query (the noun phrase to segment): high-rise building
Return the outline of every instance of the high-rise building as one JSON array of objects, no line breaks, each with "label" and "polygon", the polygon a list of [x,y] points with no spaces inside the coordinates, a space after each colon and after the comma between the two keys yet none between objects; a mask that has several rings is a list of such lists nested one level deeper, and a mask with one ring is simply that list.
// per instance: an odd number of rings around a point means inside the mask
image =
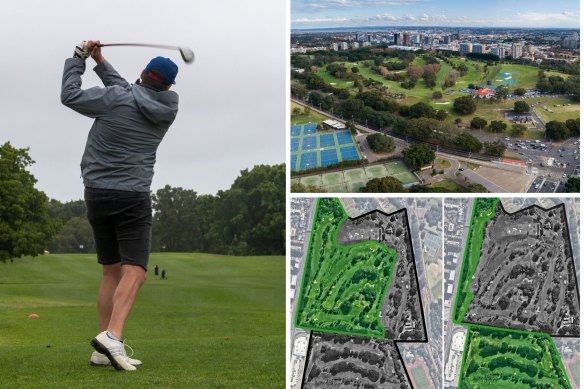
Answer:
[{"label": "high-rise building", "polygon": [[359,42],[356,41],[352,43],[351,46],[354,50],[355,49],[359,48]]},{"label": "high-rise building", "polygon": [[522,55],[523,47],[523,43],[519,42],[516,42],[512,44],[512,48],[511,52],[512,58],[520,58]]},{"label": "high-rise building", "polygon": [[355,41],[357,41],[358,43],[359,39],[359,35],[357,32],[355,35]]},{"label": "high-rise building", "polygon": [[490,53],[496,55],[500,58],[504,58],[505,56],[505,48],[503,47],[491,47],[490,49]]},{"label": "high-rise building", "polygon": [[400,45],[402,42],[400,36],[400,34],[399,33],[395,33],[393,34],[394,40],[394,44],[396,45]]},{"label": "high-rise building", "polygon": [[426,45],[430,45],[431,43],[432,38],[429,36],[424,36],[423,43]]},{"label": "high-rise building", "polygon": [[461,54],[461,55],[465,55],[472,51],[472,43],[460,43],[459,46],[459,50]]},{"label": "high-rise building", "polygon": [[481,44],[476,44],[476,43],[472,45],[472,53],[480,53],[480,54],[484,53],[485,45]]},{"label": "high-rise building", "polygon": [[362,46],[365,47],[371,46],[371,42],[363,42]]},{"label": "high-rise building", "polygon": [[347,50],[348,48],[348,43],[346,42],[341,42],[340,46],[341,50]]},{"label": "high-rise building", "polygon": [[447,35],[442,37],[442,42],[445,44],[449,44],[451,40],[451,39],[450,35]]},{"label": "high-rise building", "polygon": [[566,37],[562,42],[562,46],[563,48],[572,49],[577,49],[579,45],[578,44],[578,40],[573,38],[574,37]]},{"label": "high-rise building", "polygon": [[367,34],[366,40],[367,42],[371,42],[372,35],[371,34]]},{"label": "high-rise building", "polygon": [[331,45],[331,49],[335,51],[338,51],[339,47],[338,48],[338,43],[334,42],[336,43],[332,43]]},{"label": "high-rise building", "polygon": [[404,33],[403,36],[403,45],[406,46],[411,46],[411,35],[408,33]]}]

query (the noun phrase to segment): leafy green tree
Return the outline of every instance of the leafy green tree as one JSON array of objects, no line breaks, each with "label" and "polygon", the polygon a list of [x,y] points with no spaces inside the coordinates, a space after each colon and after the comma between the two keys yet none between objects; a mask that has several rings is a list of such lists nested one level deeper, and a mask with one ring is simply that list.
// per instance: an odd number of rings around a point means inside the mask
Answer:
[{"label": "leafy green tree", "polygon": [[291,86],[291,92],[292,96],[296,96],[297,98],[302,99],[306,98],[306,97],[308,93],[307,89],[304,85],[297,83],[293,83]]},{"label": "leafy green tree", "polygon": [[474,129],[482,129],[486,127],[488,123],[487,122],[486,120],[480,117],[475,117],[471,120],[470,125],[470,127]]},{"label": "leafy green tree", "polygon": [[467,187],[468,192],[473,193],[488,193],[488,190],[481,184],[475,183],[471,183],[473,184],[469,184]]},{"label": "leafy green tree", "polygon": [[525,95],[526,91],[524,88],[517,88],[514,93],[519,96],[521,96]]},{"label": "leafy green tree", "polygon": [[356,66],[352,67],[351,68],[352,73],[356,74],[359,73],[359,68]]},{"label": "leafy green tree", "polygon": [[18,149],[13,147],[7,142],[0,147],[0,262],[28,255],[35,256],[43,253],[48,244],[56,232],[57,224],[50,219],[48,213],[48,199],[45,194],[34,187],[37,181],[33,175],[26,169],[34,163],[28,153],[28,149]]},{"label": "leafy green tree", "polygon": [[495,87],[495,98],[500,101],[501,100],[506,100],[508,96],[509,92],[509,88],[508,87],[503,85],[499,85],[496,89]]},{"label": "leafy green tree", "polygon": [[567,127],[570,131],[570,136],[577,137],[579,137],[580,133],[580,120],[581,119],[578,118],[574,119],[567,119],[565,123]]},{"label": "leafy green tree", "polygon": [[499,157],[503,156],[506,150],[506,147],[504,143],[503,143],[499,140],[498,140],[494,142],[485,142],[483,145],[484,149],[487,154]]},{"label": "leafy green tree", "polygon": [[517,113],[526,113],[530,111],[530,108],[528,103],[524,101],[516,101],[514,104],[514,112]]},{"label": "leafy green tree", "polygon": [[448,112],[443,109],[441,109],[437,111],[435,116],[437,120],[444,121],[448,116]]},{"label": "leafy green tree", "polygon": [[454,100],[453,107],[456,112],[462,115],[468,115],[474,113],[476,110],[476,105],[474,100],[472,96],[468,95],[459,97]]},{"label": "leafy green tree", "polygon": [[48,246],[49,251],[52,253],[86,253],[95,252],[95,248],[93,234],[91,226],[86,216],[74,216],[68,219],[55,237],[55,238]]},{"label": "leafy green tree", "polygon": [[425,84],[428,88],[434,88],[436,85],[436,73],[429,71],[426,70],[423,75],[424,80]]},{"label": "leafy green tree", "polygon": [[567,139],[570,135],[570,131],[566,124],[555,120],[546,123],[545,128],[545,135],[554,141],[558,141]]},{"label": "leafy green tree", "polygon": [[387,176],[389,177],[375,178],[367,182],[366,186],[361,188],[361,192],[370,193],[398,193],[404,191],[402,183],[394,177]]},{"label": "leafy green tree", "polygon": [[507,127],[507,123],[498,120],[494,120],[490,122],[489,128],[492,132],[496,132],[498,133],[503,132],[505,131]]},{"label": "leafy green tree", "polygon": [[387,152],[393,151],[395,148],[395,144],[392,138],[379,133],[375,133],[367,136],[367,141],[370,148],[376,153]]},{"label": "leafy green tree", "polygon": [[566,191],[570,193],[579,193],[580,191],[580,177],[572,176],[574,177],[569,177],[566,183]]},{"label": "leafy green tree", "polygon": [[424,144],[412,144],[407,148],[403,150],[404,159],[412,169],[417,170],[433,161],[435,158],[435,152],[428,145]]},{"label": "leafy green tree", "polygon": [[436,91],[432,93],[432,99],[441,99],[443,96],[442,92],[438,91]]},{"label": "leafy green tree", "polygon": [[327,192],[324,188],[312,185],[305,185],[301,183],[298,182],[296,183],[291,184],[291,192],[294,193],[325,193]]},{"label": "leafy green tree", "polygon": [[464,131],[457,135],[454,141],[457,146],[467,151],[472,152],[478,152],[482,149],[482,145],[481,141],[469,133]]},{"label": "leafy green tree", "polygon": [[520,124],[513,124],[511,128],[511,135],[514,136],[519,136],[526,132],[527,130],[527,126]]},{"label": "leafy green tree", "polygon": [[425,102],[419,102],[409,107],[409,118],[421,118],[423,117],[428,118],[435,118],[435,110],[432,106]]}]

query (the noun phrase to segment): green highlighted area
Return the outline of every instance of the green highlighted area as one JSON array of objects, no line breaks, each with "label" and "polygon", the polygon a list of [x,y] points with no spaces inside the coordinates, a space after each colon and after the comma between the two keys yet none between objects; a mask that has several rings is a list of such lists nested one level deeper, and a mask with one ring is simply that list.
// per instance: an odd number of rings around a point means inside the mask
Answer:
[{"label": "green highlighted area", "polygon": [[548,334],[534,333],[477,326],[471,326],[467,333],[464,357],[462,364],[459,385],[459,389],[498,389],[503,388],[526,389],[570,389],[571,387],[559,355],[551,338]]},{"label": "green highlighted area", "polygon": [[484,234],[485,223],[493,217],[495,213],[495,207],[500,200],[497,198],[476,198],[474,202],[464,255],[461,265],[460,275],[453,313],[453,322],[457,324],[463,324],[462,321],[471,303],[473,296],[469,289],[473,277],[479,261]]},{"label": "green highlighted area", "polygon": [[321,198],[317,202],[313,225],[303,276],[296,316],[296,326],[301,328],[335,333],[383,338],[385,334],[385,330],[380,320],[381,307],[390,282],[397,256],[396,252],[377,242],[369,241],[347,246],[341,246],[336,239],[339,228],[348,217],[340,201],[335,198]]}]

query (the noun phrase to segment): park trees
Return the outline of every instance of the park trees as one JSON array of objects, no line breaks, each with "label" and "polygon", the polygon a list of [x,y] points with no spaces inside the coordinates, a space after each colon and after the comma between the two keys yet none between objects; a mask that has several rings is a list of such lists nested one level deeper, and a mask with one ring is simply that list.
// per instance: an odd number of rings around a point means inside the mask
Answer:
[{"label": "park trees", "polygon": [[575,176],[571,177],[569,177],[566,183],[566,191],[570,193],[576,193],[580,192],[580,178]]},{"label": "park trees", "polygon": [[498,101],[502,100],[506,100],[509,94],[509,89],[508,87],[503,85],[500,85],[495,88],[495,97]]},{"label": "park trees", "polygon": [[389,177],[375,178],[367,182],[366,186],[361,188],[361,192],[370,193],[396,193],[403,192],[404,190],[402,183],[394,177],[388,176]]},{"label": "park trees", "polygon": [[34,163],[28,153],[28,149],[21,149],[15,148],[8,141],[0,147],[0,262],[27,255],[35,256],[42,253],[55,233],[57,227],[56,223],[49,218],[48,211],[48,198],[44,193],[35,188],[36,178],[26,169]]},{"label": "park trees", "polygon": [[475,137],[469,133],[465,131],[463,131],[455,137],[454,142],[457,146],[467,151],[472,152],[480,152],[483,146],[480,140]]},{"label": "park trees", "polygon": [[566,125],[566,124],[555,120],[548,122],[545,126],[545,135],[554,141],[558,141],[566,139],[570,136],[570,129]]},{"label": "park trees", "polygon": [[428,145],[424,144],[412,144],[407,148],[403,150],[404,159],[413,170],[419,170],[421,167],[430,163],[435,159],[435,152]]},{"label": "park trees", "polygon": [[524,101],[520,100],[521,101],[516,101],[514,104],[514,112],[517,113],[522,114],[520,113],[525,113],[529,112],[530,108],[528,103]]},{"label": "park trees", "polygon": [[459,97],[454,100],[453,107],[456,112],[462,115],[468,115],[474,113],[476,110],[476,105],[471,95],[467,95],[465,96]]},{"label": "park trees", "polygon": [[515,137],[519,136],[526,132],[527,130],[527,126],[520,124],[513,124],[511,128],[511,135]]},{"label": "park trees", "polygon": [[375,133],[377,134],[372,134],[367,136],[367,141],[371,149],[376,153],[387,152],[393,151],[395,148],[395,144],[392,138],[379,133]]},{"label": "park trees", "polygon": [[565,123],[570,132],[570,135],[574,137],[579,137],[580,133],[580,120],[581,119],[578,118],[574,119],[567,119]]},{"label": "park trees", "polygon": [[480,117],[475,117],[471,120],[470,125],[470,127],[474,129],[482,129],[486,127],[488,123],[487,122],[486,120]]},{"label": "park trees", "polygon": [[490,122],[489,128],[492,132],[496,132],[499,133],[505,131],[507,127],[507,123],[504,122],[499,120],[494,120]]},{"label": "park trees", "polygon": [[522,88],[519,88],[515,89],[514,93],[519,96],[524,96],[526,92],[526,89]]},{"label": "park trees", "polygon": [[499,140],[498,140],[494,142],[485,142],[483,145],[484,149],[487,154],[499,157],[503,156],[506,150],[506,147],[504,143]]},{"label": "park trees", "polygon": [[408,116],[411,118],[435,118],[435,111],[432,106],[425,102],[419,102],[409,107],[409,112]]}]

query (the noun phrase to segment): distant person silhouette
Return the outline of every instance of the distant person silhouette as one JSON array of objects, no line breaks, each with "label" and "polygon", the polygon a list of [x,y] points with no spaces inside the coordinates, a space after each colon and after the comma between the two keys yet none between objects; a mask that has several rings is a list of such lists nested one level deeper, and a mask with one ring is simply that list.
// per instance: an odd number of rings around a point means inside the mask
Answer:
[{"label": "distant person silhouette", "polygon": [[163,269],[161,273],[161,279],[166,279],[166,271]]},{"label": "distant person silhouette", "polygon": [[158,265],[155,265],[154,270],[154,275],[157,276],[158,276],[159,272],[159,268]]}]

